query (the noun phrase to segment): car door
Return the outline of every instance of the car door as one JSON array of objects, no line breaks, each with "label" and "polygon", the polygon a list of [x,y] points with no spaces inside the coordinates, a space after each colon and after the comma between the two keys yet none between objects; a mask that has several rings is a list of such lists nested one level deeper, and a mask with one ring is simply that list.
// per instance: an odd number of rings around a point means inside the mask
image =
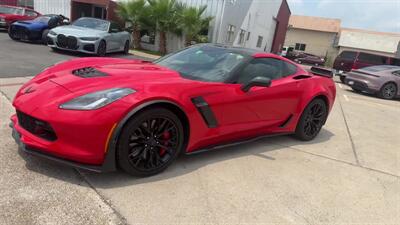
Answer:
[{"label": "car door", "polygon": [[113,22],[112,22],[110,26],[110,32],[109,30],[110,36],[110,43],[107,44],[110,46],[110,51],[117,51],[121,50],[121,46],[123,46],[121,43],[121,37],[122,31],[119,25]]},{"label": "car door", "polygon": [[[217,89],[215,95],[205,96],[205,100],[209,105],[214,113],[217,121],[220,127],[219,133],[227,135],[233,133],[250,131],[267,132],[282,125],[291,118],[296,110],[299,103],[302,91],[301,86],[301,81],[294,79],[297,71],[297,67],[290,63],[274,58],[255,58],[238,72],[232,84],[225,84],[224,91],[219,94]],[[272,80],[270,87],[253,87],[247,92],[242,90],[242,86],[255,77],[266,77]]]}]

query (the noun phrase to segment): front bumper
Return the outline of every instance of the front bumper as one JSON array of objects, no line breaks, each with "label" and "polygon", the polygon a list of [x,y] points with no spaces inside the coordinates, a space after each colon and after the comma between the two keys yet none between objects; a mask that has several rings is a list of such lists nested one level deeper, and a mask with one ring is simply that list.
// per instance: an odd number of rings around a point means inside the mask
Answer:
[{"label": "front bumper", "polygon": [[12,130],[12,136],[19,147],[19,149],[28,154],[47,159],[48,160],[54,161],[58,163],[76,168],[83,169],[95,172],[111,172],[116,170],[116,166],[115,159],[110,153],[102,165],[98,166],[88,164],[80,163],[52,155],[34,147],[26,144],[21,141],[21,134],[16,130],[14,121],[9,124],[9,125]]},{"label": "front bumper", "polygon": [[97,49],[99,45],[100,41],[100,39],[95,41],[85,41],[78,38],[77,37],[77,41],[76,46],[72,47],[63,47],[58,43],[57,39],[57,35],[54,35],[48,34],[47,39],[47,45],[50,47],[59,49],[64,50],[76,52],[80,52],[88,54],[97,54]]}]

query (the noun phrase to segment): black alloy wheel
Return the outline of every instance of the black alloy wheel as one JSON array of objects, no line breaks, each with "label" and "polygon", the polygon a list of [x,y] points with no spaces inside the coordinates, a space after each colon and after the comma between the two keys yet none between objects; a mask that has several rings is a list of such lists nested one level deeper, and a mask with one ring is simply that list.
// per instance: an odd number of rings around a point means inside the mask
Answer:
[{"label": "black alloy wheel", "polygon": [[97,55],[101,57],[107,56],[106,55],[107,50],[106,46],[106,43],[103,39],[99,44],[97,51]]},{"label": "black alloy wheel", "polygon": [[299,140],[308,141],[314,139],[320,131],[325,122],[327,118],[327,107],[325,102],[321,99],[316,98],[312,101],[305,109],[302,114],[296,128],[295,135]]},{"label": "black alloy wheel", "polygon": [[117,155],[119,166],[128,173],[135,176],[150,176],[159,173],[167,168],[176,158],[183,149],[184,141],[183,127],[181,122],[177,116],[172,112],[164,108],[153,108],[141,112],[136,115],[128,122],[119,138],[118,151]]},{"label": "black alloy wheel", "polygon": [[383,85],[379,93],[379,97],[383,98],[384,99],[392,99],[396,96],[397,92],[397,88],[396,84],[392,83],[385,83],[387,84]]},{"label": "black alloy wheel", "polygon": [[124,54],[129,54],[130,46],[129,40],[128,42],[127,40],[124,46]]},{"label": "black alloy wheel", "polygon": [[48,45],[47,44],[47,36],[49,32],[49,30],[47,29],[42,32],[42,37],[41,38],[42,44]]},{"label": "black alloy wheel", "polygon": [[8,34],[11,39],[16,41],[19,40],[21,39],[16,35],[16,30],[12,29],[12,27],[9,27]]}]

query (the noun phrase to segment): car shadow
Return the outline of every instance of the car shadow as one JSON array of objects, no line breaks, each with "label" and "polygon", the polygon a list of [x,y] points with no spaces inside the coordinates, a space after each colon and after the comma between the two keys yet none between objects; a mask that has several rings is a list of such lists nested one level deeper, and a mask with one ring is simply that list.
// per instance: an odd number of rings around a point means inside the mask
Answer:
[{"label": "car shadow", "polygon": [[[323,128],[320,133],[314,140],[307,142],[300,141],[289,136],[268,137],[245,143],[199,153],[190,155],[186,155],[182,154],[170,167],[160,174],[149,177],[142,178],[134,177],[121,171],[106,173],[97,173],[79,169],[79,173],[85,177],[90,184],[96,188],[104,188],[104,189],[127,186],[164,180],[189,174],[208,165],[237,158],[254,156],[263,159],[273,161],[277,159],[266,153],[285,149],[286,150],[292,146],[308,144],[316,144],[329,141],[335,134]],[[32,171],[48,176],[68,182],[76,183],[75,179],[70,179],[70,176],[65,176],[63,171],[68,170],[72,170],[72,168],[64,166],[48,160],[28,155],[24,152],[20,152],[21,157],[25,159],[26,163],[26,168]]]}]

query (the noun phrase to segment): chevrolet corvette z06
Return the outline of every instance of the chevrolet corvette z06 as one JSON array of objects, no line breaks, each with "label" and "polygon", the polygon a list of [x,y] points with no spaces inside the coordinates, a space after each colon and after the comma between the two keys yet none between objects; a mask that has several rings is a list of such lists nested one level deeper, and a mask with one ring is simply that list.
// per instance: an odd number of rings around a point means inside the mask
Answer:
[{"label": "chevrolet corvette z06", "polygon": [[326,121],[334,102],[336,90],[332,77],[306,71],[296,64],[277,55],[241,48],[234,48],[210,44],[201,44],[185,49],[152,62],[135,60],[108,58],[87,58],[75,59],[56,65],[45,70],[21,87],[13,102],[17,113],[11,117],[14,137],[24,151],[66,164],[95,171],[110,171],[120,168],[129,173],[138,176],[148,176],[156,174],[164,170],[182,153],[188,154],[211,149],[230,143],[241,142],[263,136],[291,134],[301,140],[307,141],[315,138]]}]

